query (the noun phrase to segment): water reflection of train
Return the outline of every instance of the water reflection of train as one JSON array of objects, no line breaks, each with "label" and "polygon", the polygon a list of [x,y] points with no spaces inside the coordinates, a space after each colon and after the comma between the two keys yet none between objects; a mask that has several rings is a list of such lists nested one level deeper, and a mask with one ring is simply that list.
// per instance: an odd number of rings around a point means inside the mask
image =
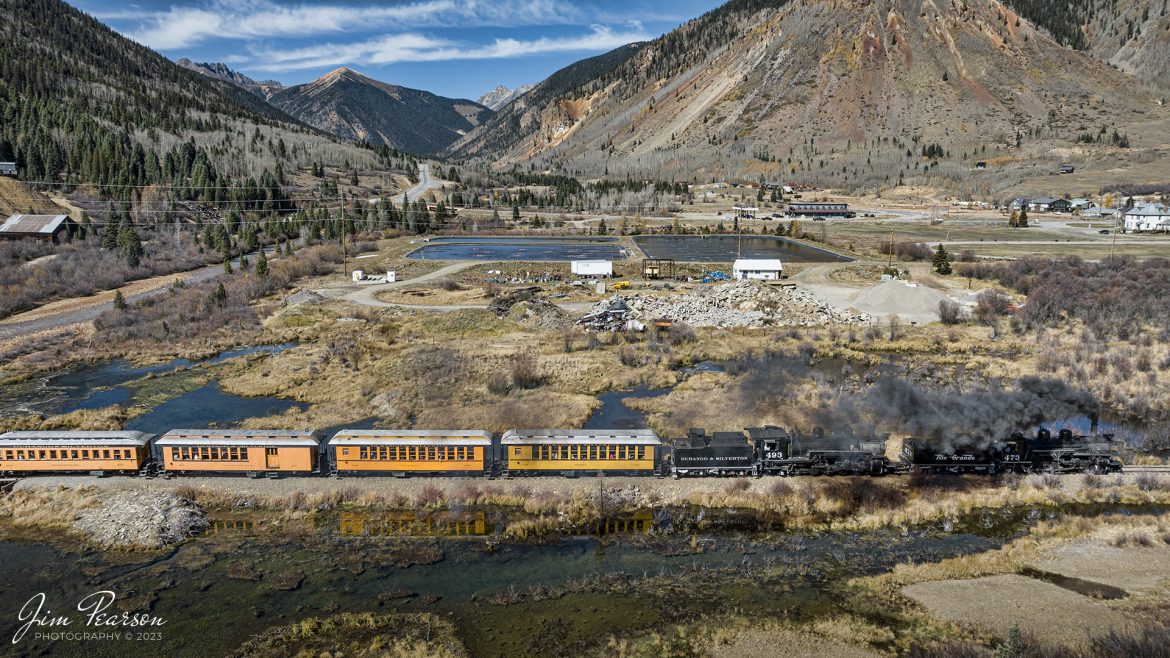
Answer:
[{"label": "water reflection of train", "polygon": [[338,514],[338,532],[345,536],[410,537],[433,536],[481,536],[491,534],[493,529],[483,510],[467,511],[446,511],[420,512],[404,510],[399,512],[377,512],[343,511]]},{"label": "water reflection of train", "polygon": [[884,475],[909,471],[948,473],[1050,472],[1115,472],[1121,470],[1120,445],[1111,435],[1083,436],[1065,428],[1054,435],[1045,428],[1029,437],[1017,433],[1005,439],[932,441],[907,438],[897,459],[886,457],[887,438],[828,433],[818,428],[809,433],[768,426],[710,434],[692,429],[685,438],[665,442],[651,429],[510,430],[497,437],[483,430],[339,430],[326,439],[306,430],[172,430],[159,437],[137,432],[54,431],[12,432],[0,435],[0,474],[25,475],[40,473],[78,472],[99,475],[118,473],[171,476],[225,474],[276,477],[283,475],[382,476],[428,476],[649,475],[682,477],[701,476]]}]

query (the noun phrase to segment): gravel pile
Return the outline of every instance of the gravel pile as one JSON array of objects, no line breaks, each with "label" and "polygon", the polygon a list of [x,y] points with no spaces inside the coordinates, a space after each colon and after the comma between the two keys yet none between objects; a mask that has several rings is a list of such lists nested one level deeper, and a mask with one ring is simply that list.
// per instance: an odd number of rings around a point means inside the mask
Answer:
[{"label": "gravel pile", "polygon": [[100,505],[82,511],[74,522],[74,528],[87,535],[96,543],[106,548],[157,548],[180,541],[203,530],[208,524],[201,510],[189,500],[172,492],[160,491],[121,491],[103,498]]},{"label": "gravel pile", "polygon": [[852,305],[860,311],[874,315],[886,316],[896,314],[926,320],[934,320],[938,318],[938,305],[941,300],[950,299],[946,294],[938,290],[921,285],[911,284],[895,280],[891,280],[863,291],[854,299]]},{"label": "gravel pile", "polygon": [[[755,327],[768,325],[783,326],[816,326],[830,324],[867,324],[870,317],[836,309],[805,290],[793,287],[779,287],[752,280],[745,280],[715,285],[677,296],[661,296],[645,294],[635,294],[621,298],[632,311],[632,316],[644,322],[662,318],[699,327]],[[604,311],[614,300],[606,300],[592,307],[586,315]]]}]

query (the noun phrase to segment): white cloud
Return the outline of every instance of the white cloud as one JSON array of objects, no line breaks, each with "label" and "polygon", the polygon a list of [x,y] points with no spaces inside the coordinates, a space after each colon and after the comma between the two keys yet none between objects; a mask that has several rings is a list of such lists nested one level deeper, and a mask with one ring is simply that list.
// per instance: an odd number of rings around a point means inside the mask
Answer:
[{"label": "white cloud", "polygon": [[580,24],[584,20],[579,10],[563,0],[415,0],[411,3],[390,6],[312,5],[281,6],[269,0],[212,0],[204,6],[172,6],[163,12],[145,13],[138,10],[116,12],[104,17],[108,20],[135,20],[137,26],[126,31],[127,35],[145,45],[158,50],[174,50],[216,38],[251,40],[266,38],[303,36],[359,30],[369,30],[395,26],[403,29],[445,26],[495,26]]},{"label": "white cloud", "polygon": [[595,25],[586,33],[572,36],[526,40],[502,38],[480,45],[468,45],[411,33],[393,34],[365,41],[345,44],[329,43],[287,50],[258,49],[251,51],[254,58],[252,69],[271,72],[280,72],[352,65],[384,65],[405,62],[427,62],[484,59],[502,59],[558,52],[605,51],[633,42],[651,39],[639,23],[631,23],[626,30],[616,31],[612,27]]}]

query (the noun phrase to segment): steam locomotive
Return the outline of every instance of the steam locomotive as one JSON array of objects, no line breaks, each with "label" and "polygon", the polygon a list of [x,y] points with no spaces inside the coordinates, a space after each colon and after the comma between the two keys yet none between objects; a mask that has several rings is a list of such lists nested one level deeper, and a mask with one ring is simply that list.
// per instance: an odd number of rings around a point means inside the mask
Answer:
[{"label": "steam locomotive", "polygon": [[777,475],[784,476],[807,475],[885,475],[899,472],[902,466],[884,457],[886,439],[860,439],[851,435],[832,435],[817,427],[808,435],[795,430],[791,432],[776,426],[746,428],[747,440],[741,432],[717,432],[708,437],[701,428],[690,430],[686,439],[673,442],[666,466],[673,477],[752,475]]},{"label": "steam locomotive", "polygon": [[1026,473],[1106,473],[1121,472],[1123,465],[1120,456],[1120,446],[1111,434],[1089,437],[1076,435],[1069,429],[1061,429],[1055,437],[1048,428],[1040,428],[1034,437],[1027,437],[1019,432],[1013,433],[1008,439],[988,445],[968,444],[947,448],[929,444],[923,441],[908,439],[903,443],[902,460],[911,470],[927,473],[949,473],[954,474],[977,473],[994,474],[1003,472]]}]

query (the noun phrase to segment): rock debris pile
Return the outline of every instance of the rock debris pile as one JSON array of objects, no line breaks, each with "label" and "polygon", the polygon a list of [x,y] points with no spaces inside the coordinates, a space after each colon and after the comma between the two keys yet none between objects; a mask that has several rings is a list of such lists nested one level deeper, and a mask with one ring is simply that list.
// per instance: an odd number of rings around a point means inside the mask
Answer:
[{"label": "rock debris pile", "polygon": [[830,324],[868,324],[870,316],[839,310],[800,288],[772,286],[758,281],[744,280],[715,285],[681,295],[665,296],[639,293],[602,301],[592,307],[579,322],[588,329],[603,330],[620,330],[631,318],[646,322],[661,319],[702,327],[815,326]]},{"label": "rock debris pile", "polygon": [[203,530],[207,525],[204,513],[191,501],[173,493],[157,491],[121,491],[104,498],[100,505],[83,510],[74,521],[74,528],[87,535],[96,543],[107,548],[157,548],[180,541]]}]

